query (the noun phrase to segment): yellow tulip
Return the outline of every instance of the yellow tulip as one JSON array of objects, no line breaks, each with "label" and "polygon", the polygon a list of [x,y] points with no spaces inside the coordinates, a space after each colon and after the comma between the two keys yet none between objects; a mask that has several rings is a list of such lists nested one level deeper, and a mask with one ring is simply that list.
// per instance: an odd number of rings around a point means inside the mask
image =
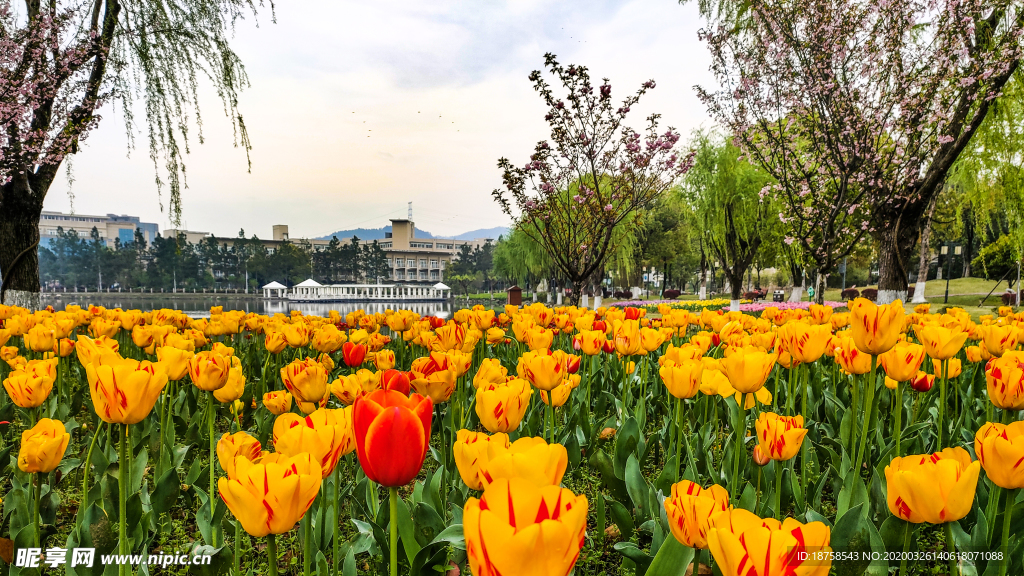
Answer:
[{"label": "yellow tulip", "polygon": [[747,394],[756,392],[763,387],[777,359],[777,354],[770,354],[756,348],[739,348],[721,360],[721,367],[733,388],[740,393]]},{"label": "yellow tulip", "polygon": [[26,347],[33,351],[38,353],[53,350],[55,341],[55,333],[53,329],[43,324],[39,324],[28,330],[24,337],[24,342]]},{"label": "yellow tulip", "polygon": [[473,490],[484,490],[484,483],[480,476],[481,470],[485,468],[491,454],[488,449],[491,443],[497,443],[502,452],[510,447],[509,437],[503,433],[498,433],[491,435],[462,429],[457,432],[457,437],[453,447],[454,458],[460,475],[464,483]]},{"label": "yellow tulip", "polygon": [[974,445],[976,454],[989,479],[998,486],[1007,489],[1024,488],[1024,422],[1014,422],[1008,425],[997,423],[986,423],[976,433]]},{"label": "yellow tulip", "polygon": [[517,378],[507,382],[478,389],[475,402],[475,411],[483,427],[492,433],[499,432],[507,433],[518,429],[528,407],[533,390],[527,381]]},{"label": "yellow tulip", "polygon": [[1024,409],[1024,363],[1014,354],[1007,354],[1000,358],[993,359],[986,368],[986,379],[988,396],[993,405],[1004,410],[1019,410]]},{"label": "yellow tulip", "polygon": [[117,424],[135,424],[146,418],[150,413],[168,381],[168,377],[161,366],[147,361],[122,360],[104,364],[95,363],[85,366],[93,405],[98,416],[106,422]]},{"label": "yellow tulip", "polygon": [[236,478],[236,458],[244,458],[250,461],[254,461],[261,455],[262,449],[258,440],[244,431],[240,431],[233,434],[223,434],[217,443],[216,450],[218,461],[229,478]]},{"label": "yellow tulip", "polygon": [[393,368],[395,365],[396,361],[394,352],[390,350],[382,350],[373,354],[373,363],[377,370],[384,371]]},{"label": "yellow tulip", "polygon": [[586,330],[581,332],[575,337],[579,343],[581,351],[586,355],[593,356],[601,353],[607,338],[604,331],[596,330]]},{"label": "yellow tulip", "polygon": [[871,368],[871,355],[860,350],[852,338],[848,337],[841,337],[835,348],[835,359],[846,372],[850,374],[867,374]]},{"label": "yellow tulip", "polygon": [[526,353],[520,358],[518,370],[519,376],[524,378],[538,389],[549,391],[560,385],[566,376],[566,367],[554,357],[545,351],[536,352],[532,351]]},{"label": "yellow tulip", "polygon": [[768,412],[762,412],[755,423],[755,427],[762,454],[773,460],[786,461],[795,457],[799,452],[807,432],[803,425],[803,417],[799,415],[791,417]]},{"label": "yellow tulip", "polygon": [[49,396],[52,391],[54,380],[43,375],[27,370],[27,363],[26,368],[12,371],[3,381],[3,385],[14,404],[23,408],[34,408],[42,405]]},{"label": "yellow tulip", "polygon": [[225,385],[219,389],[213,392],[215,399],[222,403],[232,403],[242,397],[244,393],[246,379],[240,365],[230,368],[228,379]]},{"label": "yellow tulip", "polygon": [[293,399],[292,395],[286,391],[281,390],[265,393],[263,396],[263,404],[273,415],[280,415],[291,410]]},{"label": "yellow tulip", "polygon": [[217,390],[226,385],[231,365],[229,358],[211,351],[204,351],[196,354],[189,360],[189,374],[194,385],[202,390],[211,392]]},{"label": "yellow tulip", "polygon": [[480,471],[480,479],[485,487],[500,479],[523,478],[537,485],[560,485],[568,464],[567,450],[560,444],[549,444],[540,437],[524,437],[513,442],[506,450],[495,444],[489,444],[488,448],[491,452],[488,457],[488,462]]},{"label": "yellow tulip", "polygon": [[18,468],[24,472],[31,473],[49,473],[59,465],[64,455],[70,440],[70,435],[66,431],[64,424],[60,421],[42,417],[33,428],[23,431],[18,456]]},{"label": "yellow tulip", "polygon": [[584,542],[588,504],[586,497],[552,485],[538,487],[525,479],[498,480],[485,490],[480,499],[470,498],[466,503],[463,519],[467,556],[473,576],[515,575],[519,576],[564,575],[570,573]]},{"label": "yellow tulip", "polygon": [[[947,369],[948,373],[946,375],[947,378],[957,378],[962,372],[962,361],[958,358],[952,358],[947,361]],[[939,360],[933,360],[933,373],[938,377],[942,377],[942,362]]]},{"label": "yellow tulip", "polygon": [[293,413],[285,413],[275,419],[273,431],[273,440],[276,451],[290,457],[304,452],[311,454],[321,466],[323,477],[327,477],[334,469],[340,457],[355,450],[355,436],[352,421],[352,406],[341,409],[331,409],[321,408],[303,418]]},{"label": "yellow tulip", "polygon": [[991,355],[998,357],[1003,355],[1006,351],[1013,350],[1017,346],[1020,335],[1020,331],[1016,326],[1010,325],[990,325],[981,327],[981,333],[984,346]]},{"label": "yellow tulip", "polygon": [[903,382],[908,381],[915,377],[923,361],[925,354],[925,348],[920,345],[903,341],[896,344],[892,349],[878,356],[878,362],[885,371],[888,377],[897,382]]},{"label": "yellow tulip", "polygon": [[613,332],[614,336],[613,341],[616,351],[621,356],[627,356],[639,354],[642,349],[639,322],[636,320],[613,321]]},{"label": "yellow tulip", "polygon": [[290,531],[309,509],[320,489],[322,482],[322,471],[318,463],[307,453],[301,453],[286,459],[269,459],[256,463],[241,459],[237,462],[235,478],[221,478],[218,483],[219,493],[232,513],[251,536],[262,537],[271,534],[280,534]]},{"label": "yellow tulip", "polygon": [[716,484],[704,489],[689,480],[683,480],[671,486],[671,495],[664,500],[664,506],[672,533],[679,542],[691,548],[708,549],[707,534],[711,518],[718,513],[731,509],[729,494],[725,488]]},{"label": "yellow tulip", "polygon": [[945,360],[954,357],[963,346],[968,336],[967,332],[960,330],[959,327],[949,328],[938,325],[915,325],[915,333],[918,339],[925,348],[926,352],[931,359]]},{"label": "yellow tulip", "polygon": [[652,352],[660,348],[664,341],[664,339],[659,331],[651,328],[642,328],[640,331],[641,348],[648,353]]},{"label": "yellow tulip", "polygon": [[327,372],[323,366],[313,358],[308,357],[300,360],[296,360],[280,369],[280,376],[286,388],[299,403],[319,403],[328,395],[328,377]]},{"label": "yellow tulip", "polygon": [[507,369],[502,365],[500,360],[496,358],[486,358],[482,360],[472,381],[474,388],[480,389],[490,384],[499,384],[504,383],[507,379]]},{"label": "yellow tulip", "polygon": [[831,329],[829,325],[821,324],[811,325],[800,322],[790,322],[779,328],[779,337],[785,344],[786,351],[796,360],[801,363],[811,363],[816,361],[823,355],[831,337]]},{"label": "yellow tulip", "polygon": [[702,380],[704,366],[700,360],[686,360],[680,363],[669,362],[660,368],[659,374],[669,393],[676,398],[683,399],[693,398],[699,390]]},{"label": "yellow tulip", "polygon": [[850,324],[851,336],[858,350],[866,354],[879,355],[891,349],[899,339],[904,327],[904,318],[905,314],[902,301],[898,300],[886,305],[878,305],[864,298],[858,298],[850,303]]},{"label": "yellow tulip", "polygon": [[945,449],[938,453],[894,458],[885,469],[887,488],[887,504],[892,514],[912,523],[928,522],[935,524],[957,521],[967,515],[972,508],[981,466],[980,462],[972,462],[969,453],[961,447]]},{"label": "yellow tulip", "polygon": [[[787,518],[781,522],[773,518],[762,518],[744,509],[735,508],[712,516],[707,534],[708,547],[723,576],[776,576],[790,575],[811,576],[827,576],[831,568],[830,527],[820,522],[802,523],[792,518]],[[801,558],[801,551],[825,554],[824,558]]]},{"label": "yellow tulip", "polygon": [[194,355],[192,351],[177,348],[166,345],[156,349],[156,353],[159,363],[168,375],[169,380],[180,380],[188,373],[189,367],[189,362]]}]

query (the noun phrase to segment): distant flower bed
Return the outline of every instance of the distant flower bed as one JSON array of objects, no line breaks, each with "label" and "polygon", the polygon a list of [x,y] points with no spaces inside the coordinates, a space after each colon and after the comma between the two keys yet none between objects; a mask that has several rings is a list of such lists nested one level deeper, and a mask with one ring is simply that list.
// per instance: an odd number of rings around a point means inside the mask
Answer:
[{"label": "distant flower bed", "polygon": [[[702,300],[676,300],[672,299],[650,300],[635,300],[614,302],[609,304],[609,306],[620,307],[633,307],[644,308],[651,312],[657,312],[658,305],[667,305],[673,309],[699,310],[703,309],[716,310],[727,308],[730,303],[729,299],[718,298],[720,299]],[[741,304],[751,302],[748,300],[741,300]]]},{"label": "distant flower bed", "polygon": [[[741,312],[761,312],[767,308],[775,308],[779,310],[800,309],[808,309],[812,302],[802,301],[800,302],[765,302],[745,303],[741,302],[740,309]],[[825,301],[824,304],[835,309],[847,307],[847,302]],[[729,306],[725,305],[722,310],[729,310]],[[725,304],[730,304],[727,300]]]}]

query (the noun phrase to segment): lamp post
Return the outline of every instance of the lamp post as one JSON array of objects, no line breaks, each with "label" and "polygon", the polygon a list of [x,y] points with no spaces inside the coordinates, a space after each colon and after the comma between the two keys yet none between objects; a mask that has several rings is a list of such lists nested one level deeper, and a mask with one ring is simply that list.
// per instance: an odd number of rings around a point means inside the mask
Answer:
[{"label": "lamp post", "polygon": [[[949,287],[949,283],[951,272],[952,261],[955,256],[962,254],[962,246],[953,242],[946,242],[941,248],[941,254],[946,256],[947,271],[946,278],[946,285],[945,290],[944,303],[948,303]],[[950,248],[954,248],[951,253]]]}]

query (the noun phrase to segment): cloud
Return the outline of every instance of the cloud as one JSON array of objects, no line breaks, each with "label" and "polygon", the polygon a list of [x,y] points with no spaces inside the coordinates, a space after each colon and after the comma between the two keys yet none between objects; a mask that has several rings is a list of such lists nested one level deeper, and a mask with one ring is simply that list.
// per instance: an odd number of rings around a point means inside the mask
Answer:
[{"label": "cloud", "polygon": [[[262,14],[257,28],[251,21],[238,23],[233,44],[245,63],[253,86],[241,95],[241,108],[254,145],[252,174],[247,172],[244,152],[233,147],[231,129],[211,91],[204,89],[204,145],[194,144],[187,160],[189,189],[184,192],[184,218],[190,228],[234,235],[240,229],[269,237],[271,224],[289,224],[293,236],[314,236],[358,225],[379,226],[404,211],[411,200],[418,226],[435,234],[455,234],[471,229],[509,224],[489,193],[502,182],[495,163],[500,156],[524,163],[536,142],[547,137],[543,106],[526,77],[542,65],[544,52],[556,52],[561,62],[587,65],[595,79],[610,77],[616,99],[623,97],[651,77],[659,84],[631,114],[631,125],[640,128],[647,113],[661,112],[664,123],[685,131],[710,121],[691,86],[710,83],[707,51],[696,37],[699,21],[694,3],[682,7],[670,0],[597,1],[353,2],[306,0],[300,3],[277,3],[276,24]],[[126,139],[117,113],[109,108],[101,125],[74,160],[76,209],[81,213],[130,213],[167,225],[167,217],[159,212],[151,165],[143,149],[126,158]],[[52,187],[45,209],[67,210],[66,182],[62,179]]]}]

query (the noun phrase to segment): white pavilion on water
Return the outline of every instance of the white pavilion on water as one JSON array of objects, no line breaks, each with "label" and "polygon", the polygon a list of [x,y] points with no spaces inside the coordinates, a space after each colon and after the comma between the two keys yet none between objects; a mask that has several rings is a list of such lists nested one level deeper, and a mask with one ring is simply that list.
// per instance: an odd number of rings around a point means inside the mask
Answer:
[{"label": "white pavilion on water", "polygon": [[[286,299],[295,302],[365,302],[438,301],[445,300],[451,295],[451,288],[441,282],[430,286],[394,284],[343,284],[323,285],[310,278],[286,290]],[[276,285],[285,288],[276,282],[264,286],[264,298],[274,298],[267,289],[276,290]]]},{"label": "white pavilion on water", "polygon": [[267,284],[262,287],[263,293],[263,297],[268,299],[273,298],[285,298],[287,291],[287,287],[276,281],[272,281],[271,283]]}]

